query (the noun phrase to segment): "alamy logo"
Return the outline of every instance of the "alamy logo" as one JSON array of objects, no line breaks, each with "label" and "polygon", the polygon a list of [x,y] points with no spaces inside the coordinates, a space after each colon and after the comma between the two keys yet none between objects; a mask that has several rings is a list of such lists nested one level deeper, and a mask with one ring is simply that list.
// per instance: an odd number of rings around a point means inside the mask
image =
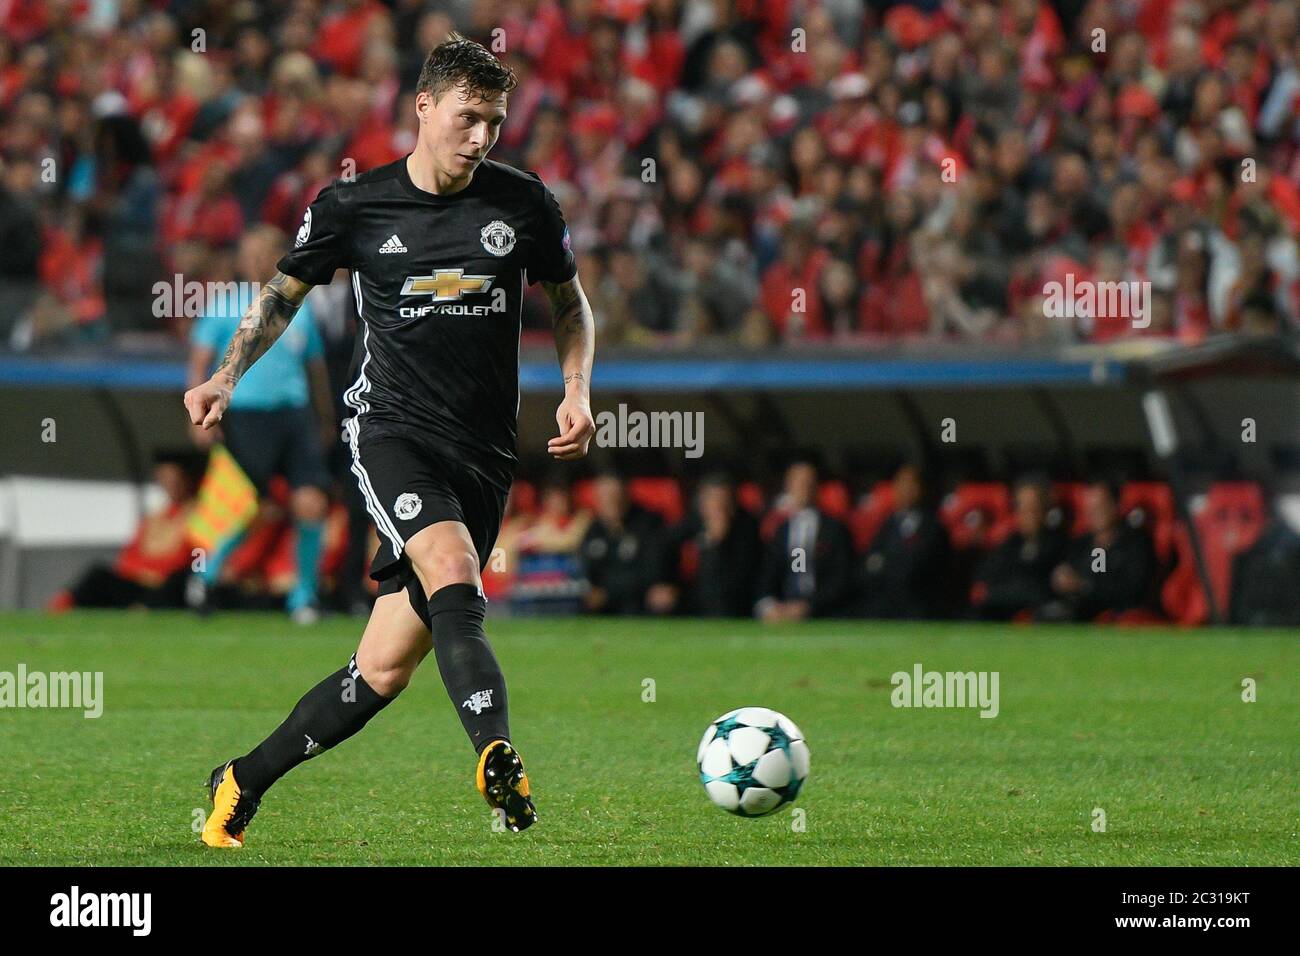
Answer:
[{"label": "alamy logo", "polygon": [[389,238],[379,247],[378,253],[382,254],[406,253],[408,250],[395,233]]},{"label": "alamy logo", "polygon": [[103,672],[50,672],[28,671],[25,664],[19,663],[16,672],[0,671],[0,708],[60,708],[83,709],[83,717],[90,719],[99,718],[103,712]]},{"label": "alamy logo", "polygon": [[514,247],[516,239],[514,230],[502,220],[494,220],[482,229],[480,234],[481,242],[486,251],[498,257],[507,255]]},{"label": "alamy logo", "polygon": [[492,689],[486,689],[473,692],[469,698],[462,703],[462,708],[467,708],[472,710],[475,715],[479,714],[484,710],[492,707]]},{"label": "alamy logo", "polygon": [[629,411],[627,403],[619,403],[616,413],[608,410],[599,412],[595,417],[596,432],[594,438],[598,448],[683,448],[687,459],[700,458],[703,452],[704,416],[703,412]]},{"label": "alamy logo", "polygon": [[81,893],[77,885],[73,885],[69,893],[57,893],[51,896],[50,925],[56,927],[131,927],[135,936],[148,936],[151,931],[151,893]]},{"label": "alamy logo", "polygon": [[992,718],[999,714],[999,692],[1000,672],[951,672],[923,671],[921,663],[916,663],[911,673],[900,671],[891,675],[891,683],[894,687],[891,697],[891,705],[896,708],[981,708],[979,717]]},{"label": "alamy logo", "polygon": [[306,741],[305,756],[312,757],[324,751],[324,747],[314,740],[308,735],[304,734]]},{"label": "alamy logo", "polygon": [[1149,327],[1151,322],[1151,283],[1147,281],[1104,281],[1076,280],[1073,273],[1067,273],[1065,283],[1051,281],[1043,287],[1043,307],[1045,317],[1057,319],[1129,319],[1133,328],[1144,329]]},{"label": "alamy logo", "polygon": [[197,318],[205,314],[240,316],[259,298],[262,286],[260,282],[184,280],[182,273],[174,273],[172,281],[159,280],[152,285],[153,298],[152,313],[156,318]]},{"label": "alamy logo", "polygon": [[312,223],[312,213],[309,207],[305,214],[304,220],[297,233],[295,243],[295,248],[299,247],[306,243],[310,235]]},{"label": "alamy logo", "polygon": [[419,496],[413,493],[404,493],[397,498],[394,507],[394,513],[399,519],[409,520],[414,518],[421,512],[422,502]]}]

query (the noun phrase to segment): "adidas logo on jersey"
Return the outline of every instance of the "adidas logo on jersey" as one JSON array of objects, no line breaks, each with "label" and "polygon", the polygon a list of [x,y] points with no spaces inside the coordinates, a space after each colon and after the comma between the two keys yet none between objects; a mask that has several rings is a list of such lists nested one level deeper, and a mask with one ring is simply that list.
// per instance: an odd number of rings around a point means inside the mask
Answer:
[{"label": "adidas logo on jersey", "polygon": [[378,250],[380,254],[395,253],[404,253],[408,251],[407,247],[403,244],[397,235],[393,234],[390,238],[383,243]]}]

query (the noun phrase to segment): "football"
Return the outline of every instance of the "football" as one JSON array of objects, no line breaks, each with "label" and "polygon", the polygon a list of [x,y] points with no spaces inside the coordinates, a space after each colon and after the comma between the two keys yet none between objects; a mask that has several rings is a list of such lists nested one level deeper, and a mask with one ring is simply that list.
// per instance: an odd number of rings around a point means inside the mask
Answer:
[{"label": "football", "polygon": [[809,772],[809,750],[802,732],[789,718],[778,712],[764,707],[744,707],[729,712],[714,720],[705,731],[697,752],[697,762],[701,780],[710,799],[717,806],[732,813],[747,817],[762,816],[793,800],[799,792]]}]

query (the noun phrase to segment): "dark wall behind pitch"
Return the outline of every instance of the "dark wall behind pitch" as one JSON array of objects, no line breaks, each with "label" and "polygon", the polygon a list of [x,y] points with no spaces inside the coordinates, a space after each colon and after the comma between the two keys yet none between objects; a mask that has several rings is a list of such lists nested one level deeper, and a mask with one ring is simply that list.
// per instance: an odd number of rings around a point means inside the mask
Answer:
[{"label": "dark wall behind pitch", "polygon": [[[833,471],[851,462],[886,465],[887,458],[920,454],[926,437],[942,455],[973,456],[985,461],[996,477],[1034,450],[1084,462],[1109,449],[1131,449],[1147,456],[1146,466],[1159,476],[1162,468],[1152,455],[1141,405],[1142,390],[1129,385],[1028,390],[1017,388],[932,389],[898,392],[646,393],[595,393],[593,412],[615,412],[622,401],[632,410],[704,412],[704,455],[689,461],[678,448],[640,454],[666,470],[696,472],[724,464],[761,470],[792,446],[818,448]],[[148,473],[154,451],[189,446],[189,432],[180,394],[148,391],[0,387],[0,474],[126,480]],[[1186,387],[1218,449],[1247,474],[1265,475],[1290,450],[1300,449],[1300,383],[1275,377],[1238,380],[1211,379]],[[526,472],[546,465],[545,444],[556,431],[554,413],[561,396],[525,393],[520,407],[520,455]],[[1171,398],[1180,434],[1188,447],[1205,449],[1202,421],[1176,394]],[[946,418],[955,420],[956,443],[942,443],[940,433]],[[1256,442],[1242,442],[1242,419],[1255,420]],[[53,419],[56,441],[42,441],[45,420]],[[611,455],[593,448],[599,458]]]}]

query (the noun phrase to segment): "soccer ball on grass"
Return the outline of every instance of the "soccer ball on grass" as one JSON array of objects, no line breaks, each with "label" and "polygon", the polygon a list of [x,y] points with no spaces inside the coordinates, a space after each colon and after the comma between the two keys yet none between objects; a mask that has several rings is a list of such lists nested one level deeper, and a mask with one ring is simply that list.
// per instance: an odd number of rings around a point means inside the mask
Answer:
[{"label": "soccer ball on grass", "polygon": [[760,707],[743,707],[723,715],[711,723],[705,732],[697,752],[697,762],[702,782],[713,804],[734,814],[750,817],[764,815],[795,799],[808,775],[809,751],[802,732],[789,718],[771,709]]}]

